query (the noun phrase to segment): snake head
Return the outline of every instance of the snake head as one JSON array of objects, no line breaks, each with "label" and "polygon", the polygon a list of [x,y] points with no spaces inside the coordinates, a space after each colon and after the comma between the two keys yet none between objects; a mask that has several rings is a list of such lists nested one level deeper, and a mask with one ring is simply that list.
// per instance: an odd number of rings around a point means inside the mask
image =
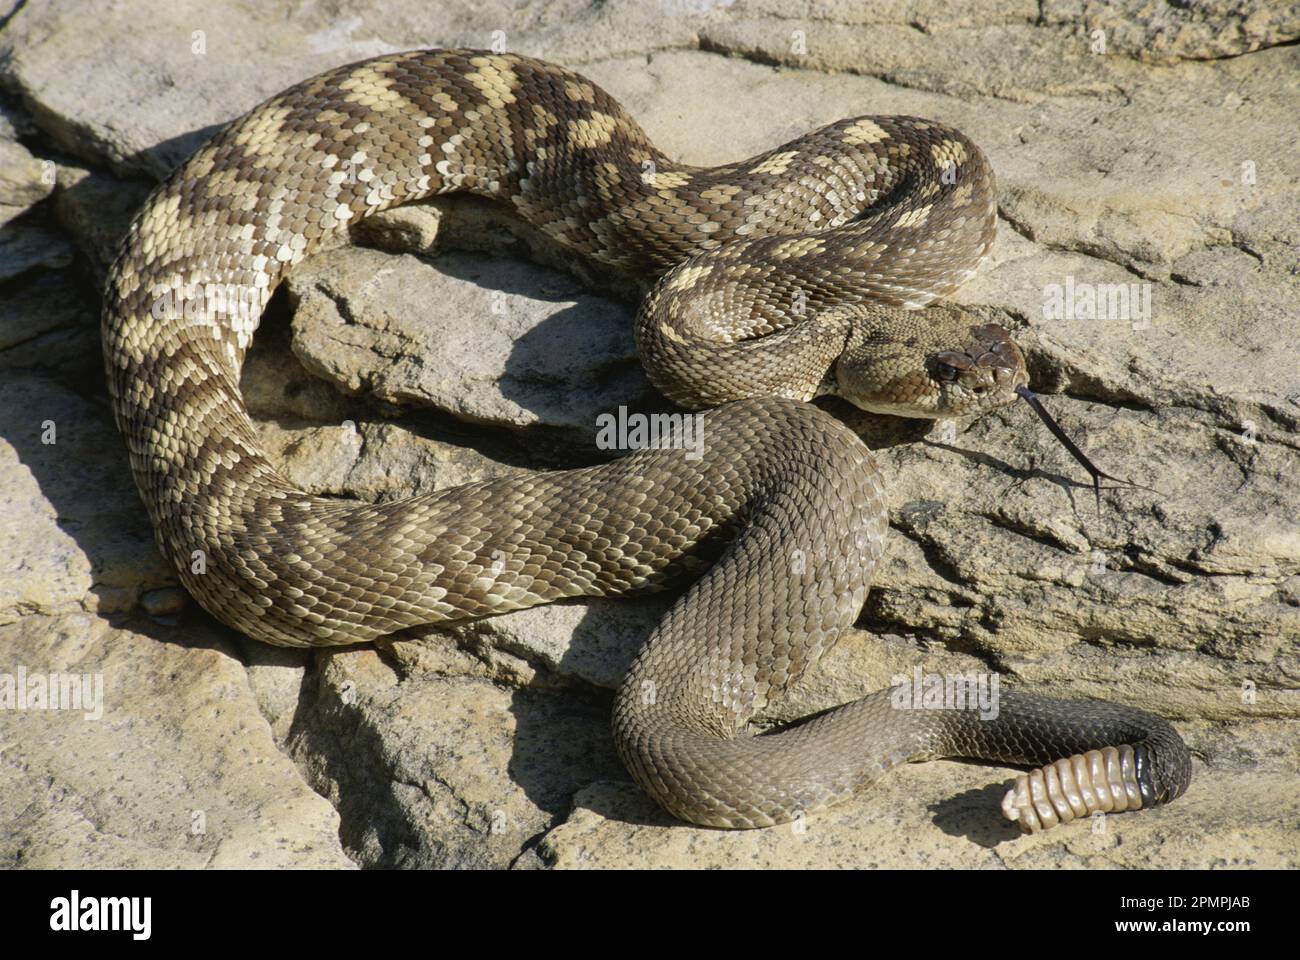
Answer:
[{"label": "snake head", "polygon": [[1006,329],[996,324],[979,324],[972,315],[956,307],[940,306],[918,311],[876,307],[863,314],[835,368],[838,394],[866,411],[905,417],[936,419],[975,416],[1017,400],[1016,388],[1029,383],[1024,357]]},{"label": "snake head", "polygon": [[937,408],[941,417],[959,417],[979,414],[1014,401],[1017,397],[1016,388],[1029,383],[1023,356],[1006,329],[995,323],[969,327],[967,343],[960,349],[939,351],[927,358],[927,372],[938,393]]}]

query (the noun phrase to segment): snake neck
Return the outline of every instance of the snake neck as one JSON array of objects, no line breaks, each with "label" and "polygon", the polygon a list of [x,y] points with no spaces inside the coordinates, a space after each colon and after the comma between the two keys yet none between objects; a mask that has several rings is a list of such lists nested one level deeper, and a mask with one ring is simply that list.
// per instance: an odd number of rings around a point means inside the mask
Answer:
[{"label": "snake neck", "polygon": [[996,232],[996,187],[991,168],[980,149],[952,127],[911,117],[864,117],[833,124],[743,166],[747,173],[782,171],[801,161],[815,169],[798,171],[789,194],[812,206],[811,213],[795,223],[782,218],[780,206],[764,206],[757,194],[745,198],[744,206],[766,210],[766,218],[754,214],[730,231],[735,241],[692,257],[661,278],[639,308],[635,329],[638,350],[651,381],[667,396],[683,406],[702,408],[752,396],[775,395],[804,400],[836,390],[835,366],[852,344],[874,335],[924,328],[936,335],[965,338],[965,331],[948,320],[908,315],[959,288],[989,254]]}]

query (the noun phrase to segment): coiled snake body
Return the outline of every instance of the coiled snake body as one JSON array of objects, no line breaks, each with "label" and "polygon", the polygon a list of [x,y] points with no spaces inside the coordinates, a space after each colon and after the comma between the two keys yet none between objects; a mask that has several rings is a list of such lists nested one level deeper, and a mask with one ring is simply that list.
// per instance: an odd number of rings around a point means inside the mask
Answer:
[{"label": "coiled snake body", "polygon": [[[902,760],[955,755],[1034,765],[1077,754],[1020,779],[1003,810],[1032,829],[1097,811],[1148,806],[1180,795],[1191,774],[1186,748],[1165,721],[1123,706],[1055,701],[1004,690],[996,721],[963,710],[894,710],[887,690],[774,734],[741,736],[745,723],[818,659],[859,614],[887,528],[884,492],[870,453],[847,427],[803,400],[837,392],[865,409],[924,417],[970,415],[1005,403],[1025,378],[1023,359],[1005,332],[944,305],[917,311],[970,277],[994,238],[994,186],[984,155],[955,129],[910,117],[863,117],[836,123],[741,164],[702,170],[669,161],[612,98],[578,74],[529,58],[465,50],[395,54],[329,71],[273,98],[221,131],[153,194],[133,224],[108,281],[102,336],[113,409],[162,549],[200,605],[235,629],[272,644],[310,646],[361,643],[418,624],[500,613],[566,597],[617,594],[662,583],[717,557],[653,632],[617,696],[613,723],[619,753],[638,782],[674,815],[699,824],[746,828],[777,823],[839,801]],[[375,504],[306,495],[282,476],[261,449],[239,394],[240,367],[264,305],[286,270],[352,221],[392,205],[457,190],[494,197],[577,253],[635,276],[660,279],[640,311],[636,336],[652,380],[671,398],[707,412],[706,455],[694,461],[678,449],[643,450],[599,467],[485,481],[406,500]]]}]

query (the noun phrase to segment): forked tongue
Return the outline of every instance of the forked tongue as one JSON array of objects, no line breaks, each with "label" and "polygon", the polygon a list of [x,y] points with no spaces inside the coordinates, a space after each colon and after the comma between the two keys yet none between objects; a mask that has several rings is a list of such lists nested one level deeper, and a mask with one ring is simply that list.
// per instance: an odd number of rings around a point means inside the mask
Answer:
[{"label": "forked tongue", "polygon": [[1016,393],[1029,404],[1053,434],[1076,460],[1092,477],[1098,512],[1100,515],[1100,500],[1101,482],[1103,478],[1128,485],[1139,486],[1131,481],[1116,477],[1100,470],[1091,461],[1063,430],[1042,404],[1038,397],[1025,385],[1016,386]]}]

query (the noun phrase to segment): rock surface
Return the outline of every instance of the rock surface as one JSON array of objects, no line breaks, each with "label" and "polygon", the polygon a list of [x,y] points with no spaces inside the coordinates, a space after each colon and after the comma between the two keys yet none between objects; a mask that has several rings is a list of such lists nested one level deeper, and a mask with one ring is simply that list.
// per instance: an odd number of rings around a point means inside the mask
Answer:
[{"label": "rock surface", "polygon": [[30,617],[0,628],[7,674],[56,673],[91,679],[80,709],[7,709],[0,780],[5,799],[4,829],[0,834],[0,863],[9,868],[352,867],[338,839],[339,814],[306,784],[279,746],[249,687],[247,671],[227,639],[207,623],[183,627],[148,625],[137,631],[114,627],[102,617],[76,613],[61,617]]},{"label": "rock surface", "polygon": [[[1300,188],[1295,117],[1300,7],[1271,1],[884,3],[687,0],[429,5],[408,0],[328,5],[175,2],[161,9],[55,0],[0,13],[0,517],[10,536],[0,567],[0,675],[64,673],[103,677],[103,711],[0,710],[0,862],[6,866],[625,866],[1300,867],[1300,514],[1300,372],[1293,360]],[[1197,756],[1193,788],[1173,806],[1022,838],[995,813],[1009,771],[942,762],[901,769],[855,801],[796,825],[740,834],[672,823],[625,776],[607,731],[613,689],[669,598],[562,604],[330,653],[273,650],[236,636],[189,603],[156,551],[107,407],[98,342],[98,286],[117,238],[147,190],[217,126],[292,82],[339,62],[433,43],[504,47],[575,66],[618,97],[669,155],[703,165],[750,155],[844,115],[903,112],[956,123],[987,150],[1000,179],[1002,221],[995,253],[957,299],[1016,332],[1046,402],[1104,470],[1143,486],[1107,488],[1099,515],[1081,472],[1022,408],[934,430],[878,452],[892,492],[891,543],[857,629],[762,722],[787,721],[887,685],[896,674],[993,669],[1036,690],[1136,703],[1173,719]],[[630,333],[634,291],[586,271],[493,208],[454,199],[385,213],[344,245],[304,263],[270,311],[244,372],[244,390],[266,446],[303,488],[376,500],[447,487],[506,472],[593,461],[596,414],[658,402],[636,364]]]}]

